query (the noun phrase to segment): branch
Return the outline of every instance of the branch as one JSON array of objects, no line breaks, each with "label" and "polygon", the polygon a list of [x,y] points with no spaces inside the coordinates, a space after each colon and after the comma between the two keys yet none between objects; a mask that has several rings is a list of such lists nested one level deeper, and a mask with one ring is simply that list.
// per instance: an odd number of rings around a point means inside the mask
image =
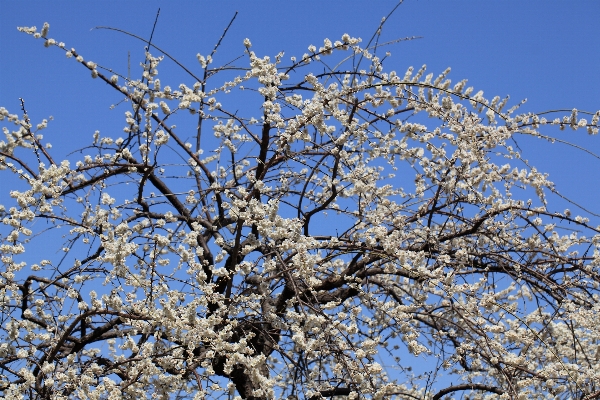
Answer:
[{"label": "branch", "polygon": [[485,391],[501,395],[506,392],[497,387],[480,384],[461,384],[459,385],[451,386],[440,391],[433,396],[432,400],[437,400],[441,399],[445,395],[457,391],[470,390],[474,390]]}]

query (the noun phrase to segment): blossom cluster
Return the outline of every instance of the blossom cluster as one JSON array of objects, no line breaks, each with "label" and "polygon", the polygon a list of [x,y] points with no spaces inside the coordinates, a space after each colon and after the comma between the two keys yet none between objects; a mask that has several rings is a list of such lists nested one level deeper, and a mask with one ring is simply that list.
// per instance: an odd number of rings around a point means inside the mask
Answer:
[{"label": "blossom cluster", "polygon": [[[529,165],[513,142],[520,134],[553,140],[540,129],[553,125],[598,133],[600,114],[576,110],[551,122],[533,113],[518,113],[522,103],[507,109],[509,97],[487,99],[463,80],[453,84],[446,69],[436,76],[424,66],[401,73],[387,70],[374,48],[347,34],[335,41],[326,38],[320,48],[311,45],[302,57],[256,56],[249,39],[243,40],[243,74],[211,86],[220,72],[214,54],[197,57],[205,77],[171,86],[163,72],[162,57],[146,52],[138,80],[105,75],[99,64],[48,38],[47,23],[39,34],[35,28],[18,29],[61,49],[96,78],[104,81],[135,107],[125,113],[121,137],[102,136],[97,130],[77,161],[55,161],[38,131],[49,128],[47,119],[34,126],[24,109],[22,117],[0,107],[5,141],[0,141],[0,172],[18,178],[24,189],[11,190],[7,206],[1,206],[0,339],[0,392],[4,398],[234,398],[387,398],[439,398],[464,391],[472,398],[595,398],[600,382],[597,365],[600,330],[597,325],[600,252],[600,228],[592,225],[589,217],[554,208],[556,188],[548,175]],[[52,242],[60,235],[59,252],[41,255],[34,248],[38,236]],[[192,116],[196,129],[192,138],[174,124]],[[256,103],[238,112],[234,96],[250,94]],[[437,368],[427,375],[410,370],[424,358]],[[444,385],[446,373],[462,383]]]}]

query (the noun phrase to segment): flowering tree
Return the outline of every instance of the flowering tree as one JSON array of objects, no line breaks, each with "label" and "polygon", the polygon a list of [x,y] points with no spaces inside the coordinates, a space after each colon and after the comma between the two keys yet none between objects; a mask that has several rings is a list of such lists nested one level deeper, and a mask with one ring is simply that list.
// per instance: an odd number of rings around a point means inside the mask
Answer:
[{"label": "flowering tree", "polygon": [[[423,68],[399,74],[384,69],[380,46],[345,35],[297,58],[259,57],[244,40],[244,67],[213,66],[212,55],[198,57],[203,71],[175,89],[157,72],[164,53],[148,42],[142,79],[131,80],[107,70],[47,36],[47,23],[39,34],[34,27],[19,29],[63,51],[123,96],[126,110],[123,137],[105,137],[97,131],[77,162],[56,160],[40,132],[48,123],[33,124],[22,101],[20,116],[0,107],[6,141],[0,142],[0,170],[19,179],[24,189],[10,191],[13,203],[0,207],[2,216],[0,294],[0,391],[5,399],[114,398],[301,398],[375,398],[438,399],[467,393],[472,398],[600,398],[600,330],[597,326],[600,234],[587,218],[551,208],[554,188],[548,177],[525,162],[514,142],[521,134],[552,140],[539,130],[550,124],[598,133],[600,112],[581,120],[576,110],[552,121],[533,114],[517,114],[518,105],[506,110],[508,98],[488,100],[461,81],[452,85],[446,70],[435,78]],[[31,254],[30,238],[51,236],[60,226],[69,228],[61,256]],[[426,375],[410,369],[425,359],[432,364]],[[192,129],[177,128],[172,121],[194,120]],[[243,70],[213,87],[211,81]]]}]

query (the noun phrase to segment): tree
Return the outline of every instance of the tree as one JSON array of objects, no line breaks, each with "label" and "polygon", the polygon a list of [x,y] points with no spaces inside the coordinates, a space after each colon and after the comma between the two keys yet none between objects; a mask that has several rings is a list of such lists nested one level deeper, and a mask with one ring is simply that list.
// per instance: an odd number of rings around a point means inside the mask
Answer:
[{"label": "tree", "polygon": [[[515,140],[522,135],[553,140],[540,131],[548,125],[598,132],[600,113],[571,112],[550,122],[540,114],[517,113],[520,103],[506,110],[508,98],[488,100],[461,81],[452,85],[447,70],[436,76],[410,68],[402,75],[385,70],[377,34],[367,45],[348,35],[285,62],[282,53],[272,58],[255,55],[248,40],[244,41],[246,67],[239,67],[240,61],[213,68],[213,54],[198,57],[204,75],[196,76],[186,68],[191,84],[172,89],[157,71],[166,54],[148,41],[142,79],[132,80],[116,75],[49,37],[47,23],[38,34],[35,28],[19,28],[50,46],[56,46],[121,95],[130,108],[125,114],[124,138],[95,135],[77,162],[55,160],[40,132],[49,122],[32,123],[22,100],[20,116],[0,107],[6,141],[0,142],[0,170],[20,179],[23,189],[10,191],[15,203],[0,208],[7,231],[2,237],[0,387],[4,398],[244,398],[371,398],[436,399],[467,393],[472,398],[599,398],[600,384],[597,372],[600,332],[595,321],[598,310],[599,228],[590,225],[589,218],[554,209],[548,197],[557,192],[547,176],[524,161]],[[45,255],[34,264],[24,260],[31,238],[55,236],[60,226],[68,228],[62,256]],[[433,374],[413,374],[409,367],[419,359],[406,356],[406,351],[433,362]],[[191,132],[171,124],[192,117],[195,127]],[[440,378],[445,373],[463,381],[456,384]],[[211,86],[218,75],[225,83]]]}]

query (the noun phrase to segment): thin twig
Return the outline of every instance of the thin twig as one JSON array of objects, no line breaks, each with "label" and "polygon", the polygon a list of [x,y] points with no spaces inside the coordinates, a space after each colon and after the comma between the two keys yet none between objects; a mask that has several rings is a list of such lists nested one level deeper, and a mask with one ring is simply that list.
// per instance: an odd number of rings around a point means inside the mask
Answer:
[{"label": "thin twig", "polygon": [[225,29],[222,35],[216,44],[210,55],[212,57],[216,52],[222,41],[226,35],[228,31],[238,14],[238,11],[236,11],[234,15],[230,21],[228,25]]},{"label": "thin twig", "polygon": [[[197,77],[188,69],[186,67],[165,51],[154,44],[149,45],[154,48],[163,54],[184,70],[186,72],[197,81],[200,83],[201,79]],[[135,38],[144,42],[148,42],[141,37],[121,29],[117,28],[110,27],[104,26],[99,26],[92,29],[100,29],[113,30],[127,35]]]},{"label": "thin twig", "polygon": [[[403,3],[404,0],[400,0],[396,6],[390,11],[386,17],[382,18],[381,22],[377,29],[374,33],[369,41],[366,46],[366,48],[369,48],[374,39],[377,38],[377,43],[382,32],[381,31],[385,23],[402,3]],[[357,71],[364,57],[365,56],[361,54],[355,69]],[[375,46],[375,51],[377,47],[378,46]]]},{"label": "thin twig", "polygon": [[146,47],[146,51],[149,51],[150,49],[151,44],[154,32],[156,27],[160,12],[160,8],[158,8],[158,9],[151,33],[150,37],[148,41],[148,46]]}]

